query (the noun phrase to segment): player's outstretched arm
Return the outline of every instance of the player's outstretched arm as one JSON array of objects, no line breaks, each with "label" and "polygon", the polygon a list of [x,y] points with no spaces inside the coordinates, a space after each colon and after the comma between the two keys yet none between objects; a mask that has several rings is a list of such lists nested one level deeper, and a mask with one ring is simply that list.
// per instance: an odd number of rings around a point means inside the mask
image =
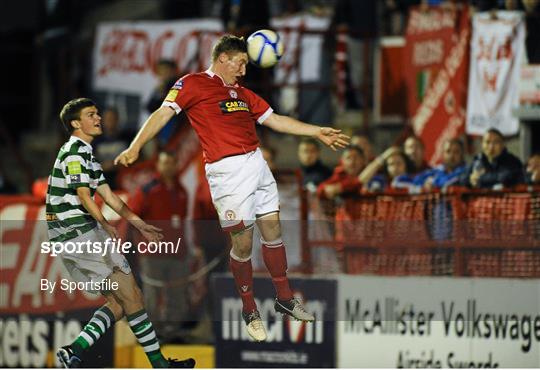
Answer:
[{"label": "player's outstretched arm", "polygon": [[302,136],[310,136],[318,139],[335,151],[339,148],[345,148],[349,143],[350,137],[341,133],[341,130],[328,127],[323,127],[302,122],[291,117],[276,114],[272,113],[262,124],[278,132],[279,132]]},{"label": "player's outstretched arm", "polygon": [[171,108],[166,106],[162,106],[151,114],[145,122],[131,143],[128,149],[125,150],[116,157],[114,161],[115,165],[120,164],[126,166],[126,167],[133,163],[137,160],[141,148],[157,134],[174,115],[175,111]]},{"label": "player's outstretched arm", "polygon": [[108,184],[103,184],[97,187],[98,194],[103,198],[104,202],[122,217],[129,221],[134,227],[138,229],[145,238],[150,241],[157,241],[163,238],[163,235],[159,232],[162,230],[145,222],[131,210],[128,206],[118,195],[113,192]]}]

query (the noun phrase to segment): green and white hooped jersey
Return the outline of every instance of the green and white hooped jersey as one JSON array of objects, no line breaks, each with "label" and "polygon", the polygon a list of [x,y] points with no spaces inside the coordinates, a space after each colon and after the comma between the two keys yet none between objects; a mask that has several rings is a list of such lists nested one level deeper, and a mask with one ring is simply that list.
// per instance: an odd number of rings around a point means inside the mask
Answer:
[{"label": "green and white hooped jersey", "polygon": [[98,186],[106,183],[102,168],[93,155],[92,146],[76,136],[71,136],[69,140],[61,147],[48,180],[48,189],[46,199],[46,216],[50,241],[65,241],[74,238],[87,232],[97,226],[97,222],[86,210],[81,203],[76,191],[77,187],[88,187],[93,198]]}]

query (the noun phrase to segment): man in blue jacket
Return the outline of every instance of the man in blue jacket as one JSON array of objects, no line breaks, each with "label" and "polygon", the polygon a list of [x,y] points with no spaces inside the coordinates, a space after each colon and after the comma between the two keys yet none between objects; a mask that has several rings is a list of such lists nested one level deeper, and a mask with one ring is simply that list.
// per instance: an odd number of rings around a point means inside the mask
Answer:
[{"label": "man in blue jacket", "polygon": [[464,159],[464,144],[458,139],[449,139],[444,142],[443,153],[443,163],[431,169],[422,172],[413,179],[413,183],[426,191],[430,191],[436,188],[442,188],[458,184],[460,177],[465,171],[466,167]]}]

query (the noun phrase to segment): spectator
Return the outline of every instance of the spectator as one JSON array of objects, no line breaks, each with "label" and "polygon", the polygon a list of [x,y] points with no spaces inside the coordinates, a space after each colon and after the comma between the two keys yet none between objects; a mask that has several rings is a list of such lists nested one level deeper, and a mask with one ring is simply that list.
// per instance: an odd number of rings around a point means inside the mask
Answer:
[{"label": "spectator", "polygon": [[458,139],[449,139],[444,142],[443,155],[443,163],[431,169],[425,171],[416,176],[413,180],[414,184],[421,187],[426,191],[430,191],[436,188],[442,188],[459,183],[460,176],[463,174],[466,168],[464,158],[464,144]]},{"label": "spectator", "polygon": [[[390,147],[381,155],[377,157],[363,170],[359,177],[359,181],[363,184],[365,184],[364,189],[371,192],[378,191],[384,191],[388,189],[403,189],[401,188],[411,189],[414,187],[411,176],[409,174],[412,166],[407,156],[397,147]],[[378,174],[384,167],[384,175]]]},{"label": "spectator", "polygon": [[540,153],[536,153],[531,156],[527,162],[526,173],[526,182],[531,185],[540,185]]},{"label": "spectator", "polygon": [[103,135],[97,138],[96,138],[94,146],[97,159],[101,162],[104,173],[104,175],[112,189],[117,189],[116,178],[118,170],[117,166],[114,165],[113,161],[116,156],[128,147],[132,136],[130,133],[120,130],[120,123],[118,111],[113,108],[107,108],[103,113],[102,123],[103,127]]},{"label": "spectator", "polygon": [[421,139],[415,136],[409,136],[405,141],[403,147],[404,153],[409,159],[413,166],[410,174],[415,175],[426,170],[430,169],[430,167],[425,160],[424,156],[425,152],[425,147]]},{"label": "spectator", "polygon": [[355,132],[351,137],[351,138],[350,142],[352,146],[357,146],[361,148],[368,162],[371,162],[374,158],[375,160],[375,153],[374,155],[373,147],[369,139],[368,135],[364,134],[360,132]]},{"label": "spectator", "polygon": [[358,194],[361,189],[361,184],[358,178],[359,175],[364,168],[366,163],[365,157],[363,151],[358,147],[354,146],[350,146],[344,150],[341,157],[341,164],[336,167],[331,177],[320,184],[317,190],[317,193],[320,198],[327,199],[333,199],[338,196],[342,196]]},{"label": "spectator", "polygon": [[[153,112],[160,107],[167,95],[171,87],[174,85],[178,78],[178,68],[175,61],[167,59],[160,59],[155,66],[155,70],[158,80],[157,86],[154,89],[147,103],[146,108],[149,113]],[[163,148],[174,134],[178,128],[175,123],[185,119],[185,115],[183,113],[181,116],[173,117],[157,135],[159,148]]]},{"label": "spectator", "polygon": [[[156,226],[160,227],[164,236],[162,241],[171,242],[176,246],[180,239],[180,247],[177,252],[145,253],[139,255],[139,262],[147,311],[154,323],[157,334],[163,342],[171,342],[181,335],[181,324],[185,321],[188,314],[188,298],[186,286],[182,280],[187,278],[190,274],[189,255],[184,239],[185,223],[187,211],[187,193],[178,180],[175,156],[168,152],[160,152],[156,166],[157,170],[157,176],[138,191],[130,201],[130,207],[136,212],[147,220],[152,220]],[[156,286],[153,282],[165,284],[167,288]]]},{"label": "spectator", "polygon": [[309,138],[303,138],[300,142],[298,148],[298,158],[300,162],[300,167],[303,179],[303,185],[308,191],[315,192],[320,183],[321,183],[327,179],[332,175],[332,170],[323,164],[320,158],[320,146],[316,140]]},{"label": "spectator", "polygon": [[487,188],[491,189],[495,186],[513,186],[524,182],[523,168],[522,162],[515,156],[510,153],[506,148],[503,135],[499,130],[492,128],[485,133],[482,139],[482,152],[475,156],[471,164],[463,174],[460,180],[461,184],[467,186],[475,188]]}]

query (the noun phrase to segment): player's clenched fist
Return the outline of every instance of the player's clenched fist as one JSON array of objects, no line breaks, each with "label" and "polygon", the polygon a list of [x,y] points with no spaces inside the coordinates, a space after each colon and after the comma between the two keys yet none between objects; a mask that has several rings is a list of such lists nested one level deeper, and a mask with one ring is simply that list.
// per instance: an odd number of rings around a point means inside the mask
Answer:
[{"label": "player's clenched fist", "polygon": [[116,165],[120,164],[126,167],[135,162],[137,159],[139,155],[139,151],[133,148],[128,148],[119,154],[114,160],[114,165]]}]

